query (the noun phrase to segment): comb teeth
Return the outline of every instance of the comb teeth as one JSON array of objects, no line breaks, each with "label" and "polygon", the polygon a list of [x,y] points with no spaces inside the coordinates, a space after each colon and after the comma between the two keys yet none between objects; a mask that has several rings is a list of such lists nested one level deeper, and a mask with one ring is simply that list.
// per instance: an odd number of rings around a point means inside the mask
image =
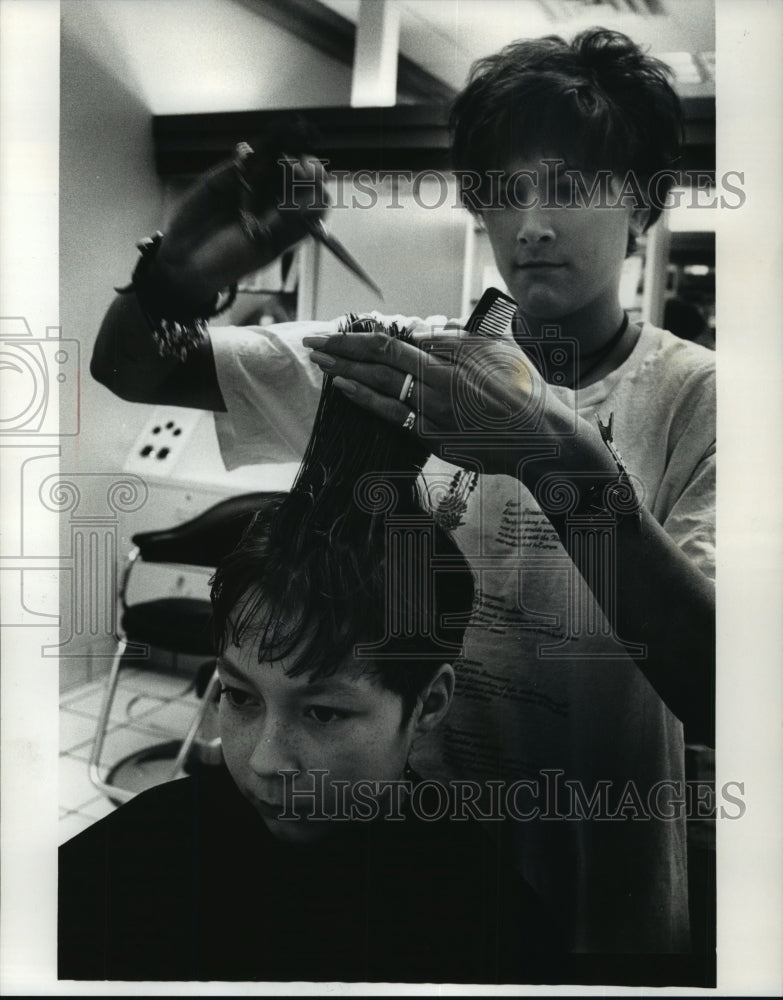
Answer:
[{"label": "comb teeth", "polygon": [[500,337],[504,335],[516,311],[517,306],[515,301],[497,289],[493,287],[485,290],[465,327],[468,332],[490,337]]}]

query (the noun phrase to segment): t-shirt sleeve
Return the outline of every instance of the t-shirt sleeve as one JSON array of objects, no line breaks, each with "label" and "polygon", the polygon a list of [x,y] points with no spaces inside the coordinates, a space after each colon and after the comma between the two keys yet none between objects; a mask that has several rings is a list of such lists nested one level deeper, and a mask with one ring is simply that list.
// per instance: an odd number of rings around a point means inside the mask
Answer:
[{"label": "t-shirt sleeve", "polygon": [[[299,321],[263,327],[212,327],[210,331],[217,377],[227,411],[214,413],[216,432],[222,458],[227,471],[249,464],[299,462],[303,456],[312,428],[320,397],[323,374],[310,360],[310,350],[302,344],[303,337],[338,334],[341,318],[330,321]],[[396,322],[420,334],[438,332],[446,323],[446,316],[418,317],[372,313],[373,317],[384,322]]]},{"label": "t-shirt sleeve", "polygon": [[309,360],[310,351],[301,343],[304,336],[337,334],[337,322],[294,322],[265,327],[215,327],[210,330],[217,377],[227,411],[214,414],[218,442],[225,466],[229,470],[248,464],[295,462],[302,458],[311,431],[321,392],[322,372]]},{"label": "t-shirt sleeve", "polygon": [[715,570],[716,448],[715,431],[716,412],[714,370],[697,372],[682,389],[670,431],[671,450],[663,486],[670,491],[670,505],[663,523],[664,529],[704,574],[714,580]]}]

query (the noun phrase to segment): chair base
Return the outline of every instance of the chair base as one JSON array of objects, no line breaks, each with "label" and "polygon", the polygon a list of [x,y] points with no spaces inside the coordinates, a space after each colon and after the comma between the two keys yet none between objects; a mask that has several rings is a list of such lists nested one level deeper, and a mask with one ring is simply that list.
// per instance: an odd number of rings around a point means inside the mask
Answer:
[{"label": "chair base", "polygon": [[[206,741],[196,739],[206,715],[216,698],[219,687],[217,672],[212,661],[207,661],[211,674],[198,709],[183,740],[173,742],[175,750],[171,753],[171,742],[162,745],[167,750],[161,751],[161,745],[145,748],[114,765],[108,779],[103,779],[101,771],[101,756],[127,642],[121,637],[116,651],[104,696],[88,767],[88,774],[94,786],[116,804],[127,802],[141,791],[167,780],[172,780],[181,776],[194,752],[210,753],[210,748],[221,754],[219,736]],[[132,784],[123,784],[126,772],[131,776]],[[167,771],[161,771],[168,764]]]},{"label": "chair base", "polygon": [[[125,757],[112,766],[105,780],[105,789],[116,788],[116,795],[112,794],[112,790],[106,790],[105,794],[114,805],[119,806],[128,800],[128,795],[133,796],[159,784],[172,780],[172,763],[177,759],[182,747],[182,740],[173,740],[144,748]],[[208,743],[195,745],[182,769],[183,774],[190,775],[203,767],[216,766],[223,762],[220,741],[215,740]]]}]

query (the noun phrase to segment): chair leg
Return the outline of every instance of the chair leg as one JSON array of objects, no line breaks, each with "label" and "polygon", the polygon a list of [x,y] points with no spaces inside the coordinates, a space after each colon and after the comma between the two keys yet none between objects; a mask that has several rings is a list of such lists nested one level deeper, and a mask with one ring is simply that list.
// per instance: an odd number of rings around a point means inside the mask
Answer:
[{"label": "chair leg", "polygon": [[214,670],[203,696],[198,710],[183,741],[181,748],[173,765],[171,777],[175,778],[180,775],[207,712],[211,704],[216,691],[219,685],[217,670]]},{"label": "chair leg", "polygon": [[100,776],[100,760],[108,727],[111,710],[119,678],[121,662],[127,646],[125,639],[120,639],[112,664],[108,683],[105,693],[99,717],[88,767],[89,777],[94,786],[106,796],[116,800],[127,801],[133,798],[133,793],[106,783]]}]

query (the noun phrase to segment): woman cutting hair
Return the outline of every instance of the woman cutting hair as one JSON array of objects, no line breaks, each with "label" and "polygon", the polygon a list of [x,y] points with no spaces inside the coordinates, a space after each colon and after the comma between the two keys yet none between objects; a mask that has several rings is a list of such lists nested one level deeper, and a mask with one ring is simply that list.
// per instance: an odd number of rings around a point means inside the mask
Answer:
[{"label": "woman cutting hair", "polygon": [[[210,328],[185,356],[160,354],[170,320],[206,316],[222,288],[296,242],[324,212],[322,168],[304,155],[297,164],[299,210],[275,212],[273,185],[240,156],[197,185],[142,268],[134,293],[119,297],[108,311],[93,354],[92,374],[122,398],[212,408],[227,468],[270,457],[301,455],[317,407],[321,371],[357,406],[418,438],[432,455],[423,472],[478,579],[478,606],[468,629],[450,717],[415,759],[431,774],[528,783],[529,795],[514,818],[520,869],[548,903],[564,916],[573,950],[608,953],[688,953],[689,948],[683,740],[710,747],[714,739],[714,365],[711,353],[646,323],[632,322],[618,300],[622,261],[659,215],[677,169],[682,125],[679,104],[664,67],[622,34],[595,28],[568,42],[556,37],[517,42],[476,64],[452,111],[453,156],[465,205],[486,227],[498,268],[518,309],[510,334],[473,337],[456,321],[434,336],[433,320],[406,321],[417,341],[341,334],[334,323],[285,324],[268,328]],[[242,211],[243,184],[254,190],[257,226]]]}]

